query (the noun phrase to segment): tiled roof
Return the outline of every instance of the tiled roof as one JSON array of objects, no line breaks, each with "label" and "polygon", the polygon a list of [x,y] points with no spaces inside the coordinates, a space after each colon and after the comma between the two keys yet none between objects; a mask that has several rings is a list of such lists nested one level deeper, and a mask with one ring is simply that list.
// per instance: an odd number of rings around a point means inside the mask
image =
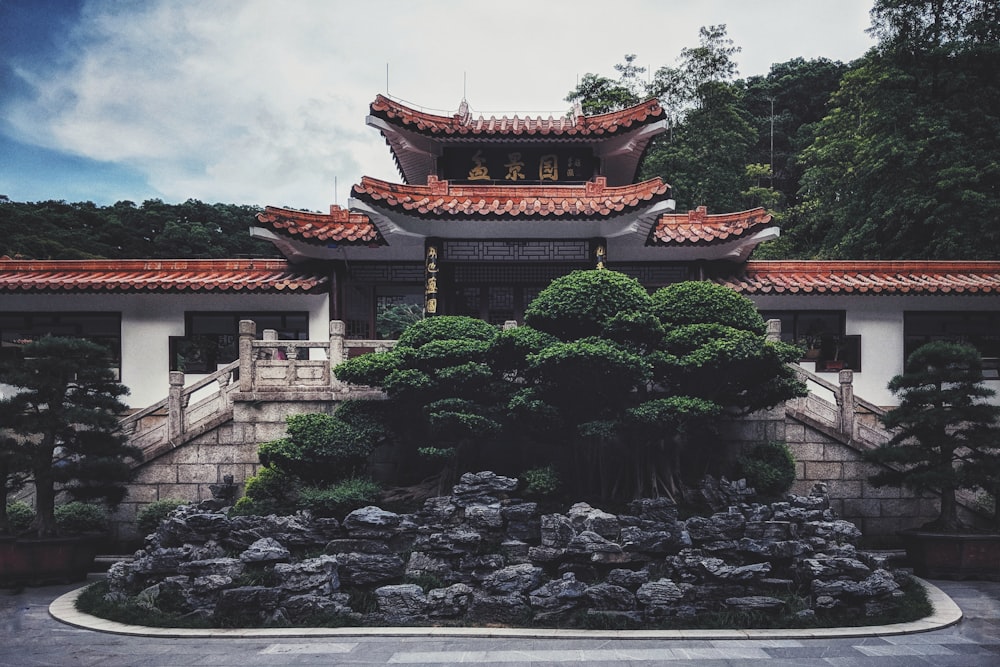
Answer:
[{"label": "tiled roof", "polygon": [[737,239],[750,233],[777,226],[772,221],[772,216],[762,208],[740,212],[708,216],[706,207],[702,206],[685,214],[665,214],[660,217],[653,233],[653,240],[657,244],[679,245],[683,244],[696,245]]},{"label": "tiled roof", "polygon": [[307,212],[268,206],[256,216],[259,222],[277,232],[307,242],[325,244],[334,242],[344,244],[384,244],[377,229],[366,215],[349,211],[333,204],[329,214]]},{"label": "tiled roof", "polygon": [[45,261],[0,259],[0,293],[26,293],[51,292],[152,293],[217,292],[270,293],[285,292],[308,293],[325,289],[328,278],[296,269],[285,260],[53,260]]},{"label": "tiled roof", "polygon": [[943,294],[986,295],[1000,294],[1000,262],[928,261],[749,261],[737,275],[713,277],[714,282],[729,286],[742,293],[755,295],[776,294],[847,294],[912,295]]},{"label": "tiled roof", "polygon": [[602,176],[582,185],[510,186],[451,184],[431,176],[426,186],[395,184],[363,176],[361,183],[354,186],[354,195],[376,206],[393,209],[423,218],[470,217],[496,219],[523,217],[607,218],[647,207],[667,197],[670,187],[658,178],[627,186],[609,187]]},{"label": "tiled roof", "polygon": [[370,107],[372,115],[380,117],[391,123],[415,132],[432,135],[483,137],[499,135],[530,136],[550,136],[590,138],[596,135],[606,135],[633,129],[638,126],[664,119],[665,112],[656,99],[651,99],[623,110],[594,116],[577,115],[555,118],[506,116],[486,118],[482,116],[473,119],[464,102],[459,112],[451,116],[436,115],[416,110],[379,94]]}]

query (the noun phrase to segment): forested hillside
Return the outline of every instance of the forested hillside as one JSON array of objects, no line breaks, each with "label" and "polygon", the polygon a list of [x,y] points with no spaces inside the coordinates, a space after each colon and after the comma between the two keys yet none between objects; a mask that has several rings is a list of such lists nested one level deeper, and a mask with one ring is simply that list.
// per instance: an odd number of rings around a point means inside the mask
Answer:
[{"label": "forested hillside", "polygon": [[1000,259],[1000,2],[981,0],[876,0],[871,15],[876,47],[853,64],[799,59],[774,65],[767,76],[736,79],[735,55],[741,50],[727,37],[725,25],[702,28],[697,46],[683,49],[676,65],[649,71],[628,54],[613,78],[588,73],[566,99],[593,113],[613,110],[652,96],[659,97],[671,118],[672,130],[649,147],[641,176],[659,176],[672,185],[679,211],[706,204],[715,213],[765,205],[782,224],[783,238],[758,248],[757,258]]},{"label": "forested hillside", "polygon": [[271,243],[250,238],[249,228],[259,207],[225,204],[207,204],[193,199],[180,204],[167,204],[159,200],[149,200],[138,206],[132,202],[122,201],[109,206],[98,206],[90,202],[72,203],[53,201],[30,203],[0,201],[0,255],[33,259],[150,258],[181,258],[272,257],[278,254]]},{"label": "forested hillside", "polygon": [[[757,248],[755,258],[934,259],[1000,259],[1000,3],[993,0],[876,0],[871,14],[876,46],[853,64],[799,58],[773,65],[768,75],[737,79],[736,57],[741,48],[728,38],[725,25],[702,27],[697,45],[682,49],[676,63],[652,70],[641,65],[637,55],[626,55],[611,77],[586,73],[565,100],[580,103],[587,114],[603,113],[658,96],[669,116],[671,129],[652,143],[641,167],[641,178],[660,176],[671,186],[681,212],[704,204],[714,214],[762,206],[772,211],[782,227],[782,238]],[[276,254],[272,245],[251,239],[247,231],[258,208],[190,201],[174,205],[151,199],[139,206],[127,201],[108,206],[59,202],[19,203],[0,200],[0,254],[38,258],[221,257]]]}]

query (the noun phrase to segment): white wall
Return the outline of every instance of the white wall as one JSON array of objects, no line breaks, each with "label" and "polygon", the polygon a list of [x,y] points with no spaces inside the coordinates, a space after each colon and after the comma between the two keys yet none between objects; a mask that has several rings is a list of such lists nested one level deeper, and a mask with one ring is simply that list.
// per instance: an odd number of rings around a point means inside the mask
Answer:
[{"label": "white wall", "polygon": [[[885,386],[892,377],[903,372],[904,363],[903,328],[903,311],[994,311],[1000,308],[1000,297],[994,296],[846,296],[814,295],[772,295],[751,297],[760,310],[846,310],[846,335],[861,335],[861,359],[862,371],[854,373],[854,390],[856,395],[880,406],[896,405],[897,401]],[[989,380],[986,385],[1000,393],[1000,381]],[[822,373],[833,383],[837,382],[837,373]],[[804,361],[803,366],[809,370],[814,370],[815,363]]]},{"label": "white wall", "polygon": [[[17,312],[79,311],[84,312],[120,312],[122,319],[122,383],[132,391],[124,400],[132,408],[143,408],[167,397],[169,364],[169,336],[184,336],[184,312],[189,311],[245,311],[254,310],[309,311],[309,340],[327,340],[329,335],[328,297],[324,294],[311,295],[301,294],[142,294],[88,295],[37,294],[33,295],[0,295],[0,311]],[[204,376],[192,375],[185,378],[188,385]]]}]

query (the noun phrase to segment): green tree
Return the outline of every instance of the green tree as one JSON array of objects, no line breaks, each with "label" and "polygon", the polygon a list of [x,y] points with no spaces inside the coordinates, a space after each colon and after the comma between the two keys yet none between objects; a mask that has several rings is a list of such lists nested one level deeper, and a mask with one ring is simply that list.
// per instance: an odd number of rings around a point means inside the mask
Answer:
[{"label": "green tree", "polygon": [[603,114],[623,109],[636,104],[649,97],[640,78],[647,69],[634,64],[637,56],[633,54],[624,55],[625,62],[614,66],[620,77],[616,80],[591,73],[585,74],[574,89],[566,96],[565,102],[580,102],[584,114],[589,115]]},{"label": "green tree", "polygon": [[1000,408],[985,401],[996,393],[982,383],[982,363],[978,350],[968,345],[938,341],[919,347],[907,359],[904,373],[893,378],[888,385],[890,390],[900,398],[899,406],[886,414],[882,421],[889,429],[898,429],[889,442],[867,454],[868,460],[893,466],[873,476],[870,480],[877,485],[904,486],[917,492],[938,491],[941,499],[939,516],[923,527],[943,531],[955,531],[962,527],[957,515],[956,490],[981,485],[994,486],[983,481],[983,472],[995,473],[997,469],[995,444],[1000,433],[996,426]]},{"label": "green tree", "polygon": [[884,0],[874,3],[872,32],[880,41],[843,79],[833,98],[831,111],[817,128],[815,141],[802,153],[803,216],[787,228],[790,246],[799,254],[838,258],[996,259],[1000,234],[993,222],[1000,214],[1000,160],[1000,47],[997,3],[950,0]]},{"label": "green tree", "polygon": [[118,418],[127,408],[118,398],[128,393],[127,388],[117,382],[109,366],[106,349],[86,340],[48,336],[25,345],[23,358],[4,367],[0,373],[0,381],[16,388],[18,393],[0,400],[0,413],[10,421],[5,425],[26,456],[35,488],[36,526],[39,536],[50,536],[56,533],[55,506],[57,491],[64,490],[76,500],[102,499],[112,505],[121,501],[125,493],[125,484],[131,477],[130,461],[141,461],[142,451],[128,445],[118,426]]},{"label": "green tree", "polygon": [[[440,316],[417,321],[404,331],[393,351],[360,356],[342,363],[334,369],[337,379],[356,384],[378,386],[386,392],[387,399],[381,413],[386,419],[385,425],[392,438],[400,447],[401,467],[412,472],[420,471],[417,455],[445,460],[446,464],[440,475],[441,484],[448,484],[456,472],[476,461],[479,453],[502,430],[503,410],[509,390],[486,361],[491,344],[500,332],[496,327],[475,318],[452,316]],[[345,418],[354,423],[361,411],[356,411]]]}]

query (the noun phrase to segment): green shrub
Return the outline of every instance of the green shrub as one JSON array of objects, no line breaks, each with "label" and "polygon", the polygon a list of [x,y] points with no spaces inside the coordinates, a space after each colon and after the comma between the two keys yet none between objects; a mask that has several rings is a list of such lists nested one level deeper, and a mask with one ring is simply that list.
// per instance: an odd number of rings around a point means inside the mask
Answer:
[{"label": "green shrub", "polygon": [[714,283],[699,281],[690,281],[673,284],[662,288],[652,294],[653,312],[666,327],[674,327],[692,324],[713,323],[761,334],[766,332],[766,325],[752,301],[729,288]]},{"label": "green shrub", "polygon": [[299,493],[298,506],[302,509],[308,509],[318,516],[333,516],[342,517],[354,510],[373,504],[377,500],[380,489],[379,485],[371,480],[360,478],[352,478],[327,487],[303,487]]},{"label": "green shrub", "polygon": [[535,298],[525,311],[525,321],[528,326],[557,337],[562,340],[570,340],[603,334],[610,323],[617,320],[616,316],[625,312],[639,313],[649,310],[651,297],[638,281],[624,274],[608,270],[574,271],[556,279]]},{"label": "green shrub", "polygon": [[27,503],[20,501],[13,501],[8,504],[7,509],[8,520],[11,533],[16,534],[27,531],[34,519],[35,513],[32,507]]},{"label": "green shrub", "polygon": [[286,420],[288,432],[288,437],[264,443],[260,447],[258,453],[262,464],[279,470],[310,483],[330,482],[348,478],[363,472],[372,447],[371,441],[365,434],[337,417],[325,414],[303,414],[289,416]]},{"label": "green shrub", "polygon": [[741,476],[746,478],[748,485],[754,488],[759,495],[766,497],[779,497],[790,489],[796,477],[794,456],[788,446],[782,442],[768,442],[757,445],[739,457],[738,464]]},{"label": "green shrub", "polygon": [[560,484],[559,474],[553,465],[525,470],[521,475],[522,480],[526,483],[525,494],[540,496],[550,496],[558,491]]},{"label": "green shrub", "polygon": [[499,333],[499,328],[479,319],[463,316],[438,316],[421,320],[409,326],[400,336],[396,348],[419,348],[432,341],[451,340],[476,340],[491,343]]},{"label": "green shrub", "polygon": [[191,502],[177,499],[163,499],[148,504],[139,511],[137,517],[137,527],[141,535],[146,535],[155,532],[162,520],[166,518],[170,513],[179,507],[190,503]]},{"label": "green shrub", "polygon": [[97,532],[105,532],[108,528],[108,519],[107,512],[102,506],[77,501],[56,506],[54,513],[56,524],[61,533],[74,534]]},{"label": "green shrub", "polygon": [[279,470],[265,466],[260,469],[256,475],[247,479],[245,486],[245,498],[240,498],[235,505],[236,514],[262,514],[260,515],[291,513],[295,511],[298,497],[298,483],[289,475]]}]

